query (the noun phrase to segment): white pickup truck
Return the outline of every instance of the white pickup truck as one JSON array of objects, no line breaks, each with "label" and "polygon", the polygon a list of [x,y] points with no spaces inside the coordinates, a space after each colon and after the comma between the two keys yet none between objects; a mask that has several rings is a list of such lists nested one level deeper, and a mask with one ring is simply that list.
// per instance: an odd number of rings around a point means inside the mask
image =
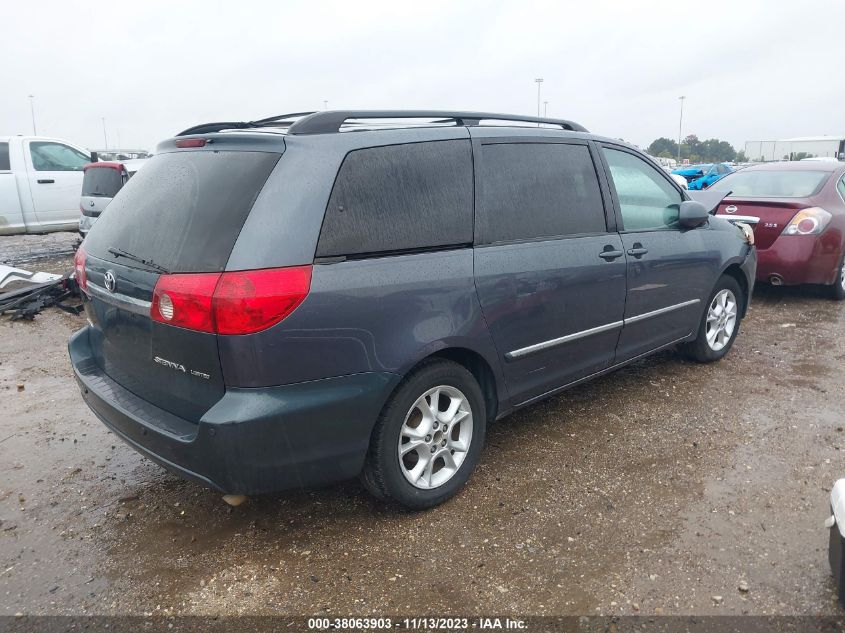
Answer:
[{"label": "white pickup truck", "polygon": [[31,136],[0,137],[0,234],[27,233],[40,233],[63,230],[77,230],[80,216],[80,196],[82,185],[84,164],[96,161],[96,157],[83,148],[60,139]]}]

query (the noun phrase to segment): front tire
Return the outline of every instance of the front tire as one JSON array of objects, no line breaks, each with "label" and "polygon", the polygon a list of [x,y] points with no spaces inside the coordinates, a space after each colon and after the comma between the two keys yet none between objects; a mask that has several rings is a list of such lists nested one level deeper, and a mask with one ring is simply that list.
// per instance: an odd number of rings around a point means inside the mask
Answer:
[{"label": "front tire", "polygon": [[426,509],[440,504],[458,492],[469,478],[479,459],[486,433],[486,410],[481,388],[472,374],[461,365],[442,359],[433,359],[425,362],[406,377],[384,407],[374,429],[362,476],[363,485],[377,497],[416,510]]},{"label": "front tire", "polygon": [[746,298],[737,280],[728,275],[723,275],[718,281],[708,300],[707,306],[700,322],[696,339],[683,345],[682,349],[688,357],[702,363],[714,362],[725,356],[731,348],[738,333]]}]

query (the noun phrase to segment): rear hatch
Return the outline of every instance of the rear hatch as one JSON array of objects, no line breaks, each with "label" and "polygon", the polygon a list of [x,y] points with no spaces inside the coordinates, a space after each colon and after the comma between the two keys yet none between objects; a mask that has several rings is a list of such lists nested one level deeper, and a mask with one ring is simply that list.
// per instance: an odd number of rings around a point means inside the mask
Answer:
[{"label": "rear hatch", "polygon": [[92,323],[90,339],[97,364],[109,377],[144,400],[194,423],[225,393],[215,334],[182,328],[153,320],[149,315],[154,289],[162,274],[223,272],[239,233],[255,201],[281,154],[273,152],[199,149],[157,154],[124,186],[109,206],[109,211],[94,226],[82,246],[89,298],[85,308]]},{"label": "rear hatch", "polygon": [[[747,199],[735,198],[725,198],[717,209],[717,215],[723,215],[728,219],[735,219],[739,220],[749,217],[748,223],[753,227],[756,245],[758,249],[763,250],[771,246],[799,210],[811,206],[806,200],[772,199],[751,198]],[[756,219],[760,220],[755,224]]]},{"label": "rear hatch", "polygon": [[83,214],[90,217],[98,217],[125,183],[126,173],[122,164],[118,163],[103,162],[86,165],[83,180],[80,208]]}]

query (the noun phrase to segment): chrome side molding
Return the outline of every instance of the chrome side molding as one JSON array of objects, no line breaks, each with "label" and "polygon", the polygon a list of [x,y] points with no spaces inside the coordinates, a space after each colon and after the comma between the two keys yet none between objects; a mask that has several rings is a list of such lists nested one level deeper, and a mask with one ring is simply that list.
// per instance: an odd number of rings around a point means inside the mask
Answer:
[{"label": "chrome side molding", "polygon": [[588,337],[600,333],[609,331],[623,326],[623,321],[617,321],[554,339],[542,342],[512,351],[506,354],[506,358],[510,360],[520,358],[533,353],[570,342],[576,340]]},{"label": "chrome side molding", "polygon": [[624,319],[625,325],[641,321],[689,306],[700,303],[700,299],[695,299],[666,307]]},{"label": "chrome side molding", "polygon": [[537,352],[578,340],[597,334],[620,328],[626,325],[638,322],[676,310],[700,303],[700,299],[694,299],[684,302],[669,306],[614,322],[577,332],[561,337],[545,341],[512,351],[505,354],[506,360],[515,360]]}]

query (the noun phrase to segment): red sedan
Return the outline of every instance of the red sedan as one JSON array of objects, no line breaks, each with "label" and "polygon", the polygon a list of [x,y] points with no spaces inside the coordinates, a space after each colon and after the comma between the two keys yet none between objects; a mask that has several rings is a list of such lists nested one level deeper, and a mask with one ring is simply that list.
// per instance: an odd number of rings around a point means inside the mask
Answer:
[{"label": "red sedan", "polygon": [[836,299],[845,300],[845,162],[799,161],[755,165],[729,175],[710,186],[711,191],[731,191],[730,197],[724,198],[716,213],[732,219],[741,219],[753,226],[758,255],[757,280],[770,282],[775,285],[822,284],[829,286],[831,294]]}]

